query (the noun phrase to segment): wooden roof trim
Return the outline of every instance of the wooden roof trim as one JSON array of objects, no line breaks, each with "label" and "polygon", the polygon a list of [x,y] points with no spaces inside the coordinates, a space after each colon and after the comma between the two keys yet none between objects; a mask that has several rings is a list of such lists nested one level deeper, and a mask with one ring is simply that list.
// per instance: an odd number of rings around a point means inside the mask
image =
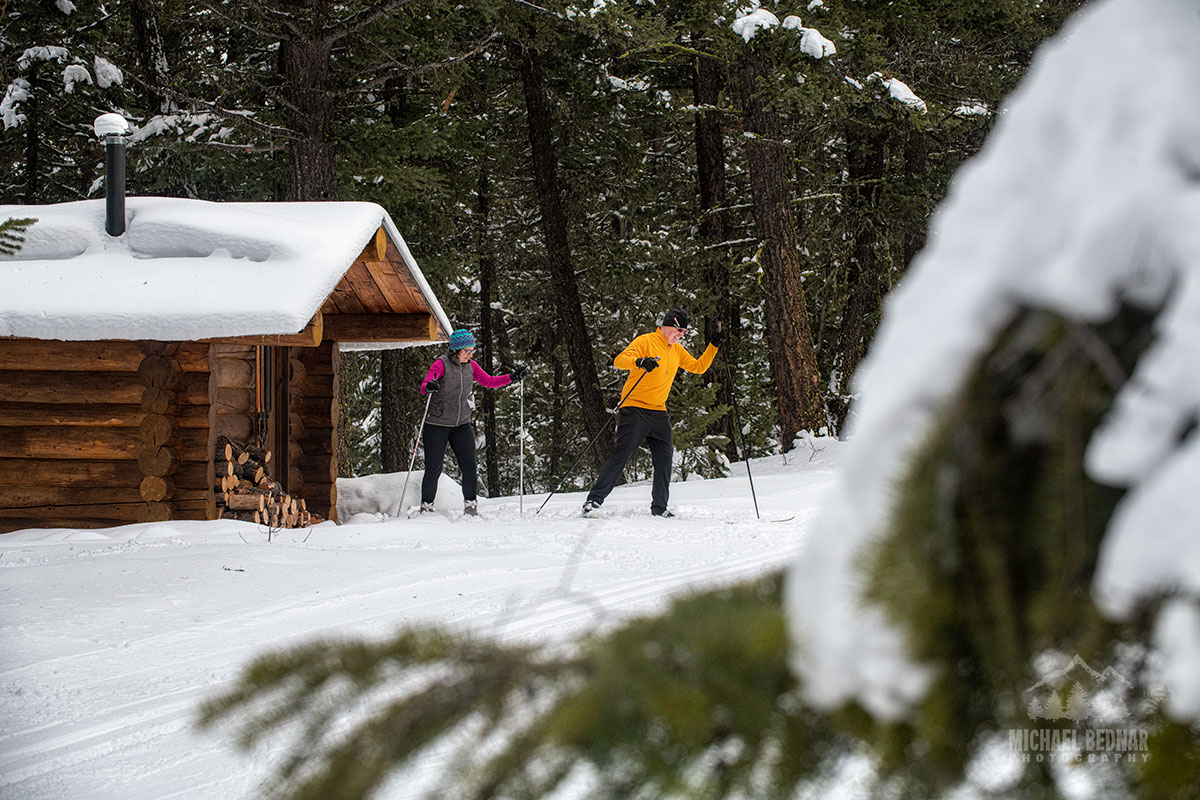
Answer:
[{"label": "wooden roof trim", "polygon": [[382,225],[377,230],[374,237],[375,255],[375,261],[383,261],[387,259],[387,253],[388,237]]},{"label": "wooden roof trim", "polygon": [[381,225],[342,277],[322,306],[322,311],[327,314],[398,313],[418,313],[434,309],[425,295],[404,254],[388,233],[385,227]]},{"label": "wooden roof trim", "polygon": [[415,280],[414,294],[428,309],[434,315],[436,330],[433,341],[447,341],[453,329],[453,325],[432,290],[427,280],[417,265],[403,237],[396,228],[393,219],[385,214],[382,225],[387,232],[389,259],[393,250],[399,257],[399,262],[405,264],[406,269]]},{"label": "wooden roof trim", "polygon": [[436,317],[429,313],[405,314],[330,315],[325,321],[325,337],[330,340],[361,343],[410,342],[436,342],[439,326]]},{"label": "wooden roof trim", "polygon": [[[389,278],[403,286],[400,294],[409,296],[394,312],[411,313],[416,308],[422,313],[428,312],[433,316],[435,332],[431,341],[447,341],[452,330],[452,325],[415,261],[404,239],[389,216],[385,214],[373,240],[367,243],[358,259],[369,272],[369,262],[387,263]],[[342,316],[334,303],[327,299],[323,309],[331,316]],[[381,286],[381,292],[391,306],[392,300]],[[378,283],[379,279],[373,274],[370,279]],[[342,341],[354,341],[347,338],[337,337]],[[396,289],[392,286],[392,295],[396,295]]]},{"label": "wooden roof trim", "polygon": [[342,280],[353,289],[363,307],[362,311],[366,313],[385,313],[397,311],[412,311],[420,309],[404,308],[393,308],[379,285],[366,266],[368,262],[360,261],[354,261]]},{"label": "wooden roof trim", "polygon": [[393,312],[410,313],[428,305],[422,297],[405,283],[402,276],[398,274],[395,263],[386,261],[382,262],[369,261],[364,263],[365,268],[384,297]]},{"label": "wooden roof trim", "polygon": [[262,346],[285,346],[318,347],[325,337],[324,316],[319,310],[301,331],[293,334],[216,338],[201,340],[209,343],[220,344],[232,344]]},{"label": "wooden roof trim", "polygon": [[[381,224],[371,239],[367,241],[359,255],[357,256],[356,261],[384,261],[389,259],[389,238],[384,228]],[[403,262],[398,251],[393,245],[392,249],[396,261]]]}]

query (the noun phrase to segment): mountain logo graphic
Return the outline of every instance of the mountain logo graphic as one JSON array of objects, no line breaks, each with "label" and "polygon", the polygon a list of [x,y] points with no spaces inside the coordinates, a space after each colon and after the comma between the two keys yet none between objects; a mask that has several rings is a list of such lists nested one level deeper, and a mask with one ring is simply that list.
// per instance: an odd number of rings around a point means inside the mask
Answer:
[{"label": "mountain logo graphic", "polygon": [[1094,669],[1079,655],[1075,655],[1066,666],[1049,674],[1024,692],[1031,696],[1026,707],[1030,719],[1064,719],[1080,722],[1097,715],[1094,700],[1100,692],[1107,692],[1105,704],[1109,715],[1128,717],[1123,698],[1134,687],[1131,682],[1110,666],[1099,672]]}]

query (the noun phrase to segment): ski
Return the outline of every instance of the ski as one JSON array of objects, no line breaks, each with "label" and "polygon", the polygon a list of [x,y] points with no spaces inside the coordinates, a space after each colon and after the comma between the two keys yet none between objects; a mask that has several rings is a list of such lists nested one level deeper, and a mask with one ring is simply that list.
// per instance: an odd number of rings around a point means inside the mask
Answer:
[{"label": "ski", "polygon": [[410,519],[429,518],[440,517],[452,522],[456,522],[465,519],[472,519],[487,520],[490,518],[482,513],[472,514],[464,512],[456,512],[446,509],[435,509],[431,511],[422,512],[419,506],[411,506],[405,513],[405,518]]}]

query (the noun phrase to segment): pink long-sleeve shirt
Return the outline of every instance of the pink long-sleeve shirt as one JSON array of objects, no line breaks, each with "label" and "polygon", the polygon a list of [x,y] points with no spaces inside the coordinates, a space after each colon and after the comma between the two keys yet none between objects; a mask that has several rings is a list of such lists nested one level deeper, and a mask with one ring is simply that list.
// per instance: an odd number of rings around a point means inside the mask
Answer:
[{"label": "pink long-sleeve shirt", "polygon": [[[511,376],[507,374],[495,376],[489,374],[472,358],[469,363],[471,364],[473,377],[475,382],[486,388],[498,388],[508,385],[512,382]],[[439,380],[444,376],[445,368],[440,358],[434,360],[421,384],[420,388],[422,395],[427,394],[426,386],[430,380]]]}]

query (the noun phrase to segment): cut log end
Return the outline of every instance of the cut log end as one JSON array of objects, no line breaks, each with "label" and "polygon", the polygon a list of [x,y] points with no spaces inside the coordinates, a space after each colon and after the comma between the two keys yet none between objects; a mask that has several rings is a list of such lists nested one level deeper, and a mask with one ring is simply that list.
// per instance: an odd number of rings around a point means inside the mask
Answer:
[{"label": "cut log end", "polygon": [[146,502],[157,502],[169,499],[174,495],[175,489],[174,481],[169,478],[161,476],[146,476],[140,484],[140,495]]}]

